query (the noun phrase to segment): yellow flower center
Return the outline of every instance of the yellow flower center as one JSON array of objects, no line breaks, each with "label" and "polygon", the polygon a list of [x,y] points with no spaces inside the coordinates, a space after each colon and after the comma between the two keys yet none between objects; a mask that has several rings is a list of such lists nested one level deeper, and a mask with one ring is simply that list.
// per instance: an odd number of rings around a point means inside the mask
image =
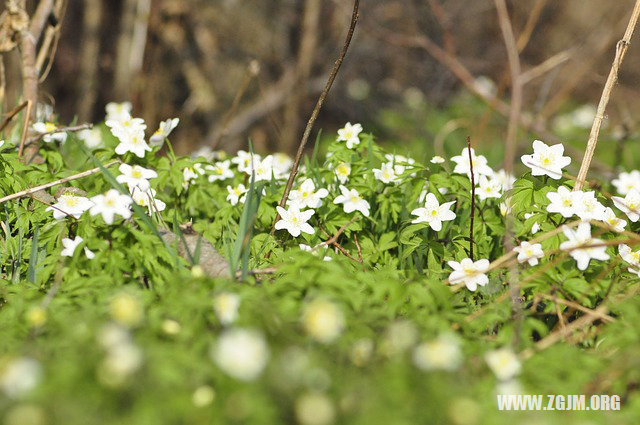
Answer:
[{"label": "yellow flower center", "polygon": [[138,179],[142,177],[142,173],[139,170],[135,169],[133,169],[131,175],[132,173],[132,177]]}]

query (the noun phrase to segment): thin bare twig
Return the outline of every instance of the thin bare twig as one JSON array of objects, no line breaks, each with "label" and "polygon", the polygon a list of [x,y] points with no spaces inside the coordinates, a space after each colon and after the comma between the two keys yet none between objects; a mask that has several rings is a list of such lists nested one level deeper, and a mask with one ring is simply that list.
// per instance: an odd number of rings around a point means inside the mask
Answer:
[{"label": "thin bare twig", "polygon": [[18,157],[21,157],[25,146],[25,142],[27,134],[29,128],[30,118],[33,105],[34,106],[31,100],[27,100],[27,107],[25,116],[23,126],[20,143],[18,151]]},{"label": "thin bare twig", "polygon": [[[295,159],[281,200],[279,206],[284,208],[288,199],[289,194],[297,175],[300,162],[310,135],[311,131],[320,111],[338,73],[348,50],[359,18],[359,10],[360,0],[355,0],[350,25],[344,45],[340,54],[334,65],[333,69],[307,124],[301,141],[297,151]],[[272,226],[272,233],[275,233],[275,223],[281,218],[277,213]]]},{"label": "thin bare twig", "polygon": [[640,0],[636,0],[634,8],[626,30],[622,40],[619,41],[616,46],[616,54],[601,96],[591,130],[587,146],[577,178],[574,190],[581,190],[587,175],[596,147],[601,126],[604,119],[604,115],[614,86],[618,79],[619,70],[630,44],[631,39],[639,17],[640,17]]},{"label": "thin bare twig", "polygon": [[0,132],[2,132],[16,115],[29,104],[26,100],[20,104],[11,111],[9,113],[5,118],[0,126]]},{"label": "thin bare twig", "polygon": [[[42,185],[38,186],[28,189],[0,198],[0,204],[11,200],[20,198],[24,196],[27,196],[36,192],[43,190],[62,184],[92,175],[100,172],[102,168],[97,166],[96,168],[92,169],[67,177]],[[104,165],[103,167],[107,168],[121,161],[117,160]]]},{"label": "thin bare twig", "polygon": [[467,144],[469,159],[470,168],[471,190],[471,209],[469,237],[469,258],[474,262],[473,247],[474,242],[473,233],[474,224],[475,206],[475,179],[473,169],[473,164],[471,142],[470,135],[467,138]]}]

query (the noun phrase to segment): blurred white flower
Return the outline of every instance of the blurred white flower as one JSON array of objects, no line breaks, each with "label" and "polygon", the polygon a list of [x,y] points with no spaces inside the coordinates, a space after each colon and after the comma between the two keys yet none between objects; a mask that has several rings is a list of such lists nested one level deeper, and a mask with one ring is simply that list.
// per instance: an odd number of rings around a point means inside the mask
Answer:
[{"label": "blurred white flower", "polygon": [[114,320],[123,325],[131,327],[135,326],[142,321],[144,312],[141,302],[132,294],[122,291],[111,298],[109,305],[109,310],[111,315]]},{"label": "blurred white flower", "polygon": [[214,165],[209,165],[204,168],[212,173],[208,177],[209,182],[213,182],[219,180],[224,180],[229,178],[233,178],[234,174],[230,167],[230,160],[216,162]]},{"label": "blurred white flower", "polygon": [[50,133],[43,136],[42,140],[46,143],[57,141],[61,143],[65,143],[67,136],[67,132],[61,132],[51,133],[59,129],[54,123],[48,122],[38,122],[33,124],[33,130],[41,134]]},{"label": "blurred white flower", "polygon": [[287,210],[277,205],[276,209],[281,218],[275,225],[275,229],[279,230],[286,229],[292,236],[297,237],[299,236],[301,232],[313,234],[315,231],[307,222],[316,211],[312,210],[300,211],[296,205],[291,205],[288,210]]},{"label": "blurred white flower", "polygon": [[264,181],[270,181],[274,178],[273,165],[273,155],[268,155],[263,159],[255,158],[249,168],[244,172],[250,176],[251,176],[253,172],[255,182]]},{"label": "blurred white flower", "polygon": [[520,263],[527,261],[530,266],[534,266],[538,264],[538,259],[543,258],[544,254],[541,244],[538,243],[532,244],[524,240],[519,247],[515,247],[514,251],[518,253],[517,260]]},{"label": "blurred white flower", "polygon": [[636,223],[640,218],[640,191],[634,189],[629,190],[624,198],[613,196],[612,199],[616,207],[626,214],[630,221]]},{"label": "blurred white flower", "polygon": [[507,348],[496,349],[485,354],[485,360],[490,368],[499,380],[504,381],[508,381],[520,373],[521,368],[521,364],[516,354],[511,350]]},{"label": "blurred white flower", "polygon": [[131,217],[131,211],[129,205],[133,202],[130,196],[121,194],[116,189],[111,189],[104,194],[97,195],[91,198],[93,205],[90,210],[90,214],[93,216],[101,214],[106,224],[113,224],[115,214],[122,216],[125,220]]},{"label": "blurred white flower", "polygon": [[132,104],[129,102],[115,103],[117,102],[111,102],[106,105],[106,116],[105,121],[125,121],[131,118]]},{"label": "blurred white flower", "polygon": [[640,250],[632,251],[630,247],[626,244],[622,244],[618,246],[620,257],[630,265],[627,271],[640,275]]},{"label": "blurred white flower", "polygon": [[159,175],[153,170],[144,168],[138,165],[132,166],[124,163],[119,166],[119,170],[122,174],[116,177],[117,181],[122,184],[126,183],[130,191],[134,190],[136,187],[143,191],[148,190],[150,186],[148,179],[156,178]]},{"label": "blurred white flower", "polygon": [[500,198],[501,196],[502,186],[501,182],[496,179],[492,178],[490,179],[483,175],[479,177],[478,185],[480,185],[476,188],[475,193],[481,200],[485,200],[488,198]]},{"label": "blurred white flower", "polygon": [[[474,180],[477,181],[480,175],[492,176],[494,172],[488,165],[486,157],[482,155],[476,155],[475,150],[471,147],[471,157],[474,174]],[[451,160],[456,163],[453,173],[460,174],[466,174],[470,179],[471,175],[471,166],[469,154],[469,148],[465,146],[460,155],[452,157]]]},{"label": "blurred white flower", "polygon": [[204,385],[197,387],[192,396],[192,400],[193,404],[197,407],[203,407],[207,406],[211,404],[215,398],[216,394],[214,390],[211,386],[207,385]]},{"label": "blurred white flower", "polygon": [[514,183],[516,179],[512,174],[508,174],[505,170],[501,169],[494,173],[491,179],[496,181],[500,184],[502,192],[512,189]]},{"label": "blurred white flower", "polygon": [[260,161],[261,159],[260,155],[256,154],[252,154],[248,152],[242,151],[244,150],[239,150],[234,158],[230,159],[232,163],[237,165],[238,171],[243,172],[250,174],[251,170],[252,161]]},{"label": "blurred white flower", "polygon": [[608,207],[606,207],[603,215],[601,220],[608,224],[608,225],[612,227],[615,232],[623,232],[627,224],[626,221],[617,217],[612,209]]},{"label": "blurred white flower", "polygon": [[352,149],[360,143],[359,135],[363,129],[360,124],[356,124],[352,125],[349,121],[342,129],[338,130],[338,136],[337,141],[345,141],[347,148]]},{"label": "blurred white flower", "polygon": [[335,171],[338,180],[341,184],[345,184],[348,180],[351,173],[351,168],[350,164],[343,162],[342,162],[336,166]]},{"label": "blurred white flower", "polygon": [[286,154],[282,153],[275,153],[273,156],[273,169],[274,175],[276,179],[280,179],[285,178],[289,176],[290,170],[293,164],[293,160]]},{"label": "blurred white flower", "polygon": [[372,169],[375,178],[387,184],[391,183],[395,183],[399,180],[394,169],[393,163],[389,162],[389,163],[382,163],[380,169]]},{"label": "blurred white flower", "polygon": [[141,367],[143,360],[143,355],[141,350],[135,345],[128,341],[109,347],[105,358],[100,364],[97,372],[100,383],[106,386],[114,388],[122,385]]},{"label": "blurred white flower", "polygon": [[425,207],[415,209],[410,213],[418,217],[411,222],[414,223],[418,223],[427,222],[432,229],[439,232],[442,228],[442,221],[450,221],[456,218],[456,214],[450,210],[451,207],[456,201],[447,202],[440,205],[437,199],[433,193],[427,193],[425,200]]},{"label": "blurred white flower", "polygon": [[84,142],[86,147],[90,149],[95,149],[103,146],[101,131],[99,128],[94,128],[82,130],[78,132],[78,137]]},{"label": "blurred white flower", "polygon": [[66,192],[60,196],[55,204],[46,208],[46,211],[52,211],[54,219],[59,220],[66,217],[67,215],[79,219],[83,213],[91,208],[94,204],[92,201],[85,197],[77,195],[71,192]]},{"label": "blurred white flower", "polygon": [[[312,254],[317,256],[321,256],[321,252],[326,252],[327,250],[327,246],[325,245],[324,249],[316,249],[314,250],[311,246],[304,244],[299,244],[299,248],[303,251],[312,253]],[[332,261],[332,258],[328,256],[323,256],[323,261]]]},{"label": "blurred white flower", "polygon": [[204,175],[205,171],[200,163],[196,163],[191,167],[187,167],[183,169],[183,188],[188,188],[190,184],[194,183],[199,176]]},{"label": "blurred white flower", "polygon": [[156,197],[156,190],[151,188],[145,191],[142,191],[138,189],[133,191],[132,197],[133,201],[138,205],[147,209],[148,214],[152,215],[154,213],[164,211],[166,207],[165,203]]},{"label": "blurred white flower", "polygon": [[37,360],[27,357],[21,357],[10,361],[2,367],[0,365],[0,388],[6,396],[13,399],[22,397],[35,388],[40,381],[42,373],[40,364]]},{"label": "blurred white flower", "polygon": [[83,242],[83,238],[77,235],[74,239],[66,238],[62,238],[62,244],[64,248],[61,252],[60,256],[73,257],[75,251],[78,246]]},{"label": "blurred white flower", "polygon": [[562,169],[571,163],[571,157],[563,156],[564,151],[564,147],[561,143],[551,146],[549,146],[539,140],[534,140],[533,145],[534,153],[530,155],[524,155],[520,158],[527,167],[531,168],[533,176],[539,176],[546,175],[557,180],[562,177]]},{"label": "blurred white flower", "polygon": [[355,342],[351,348],[350,353],[350,357],[352,362],[355,366],[362,367],[369,361],[373,354],[374,348],[374,343],[371,339],[363,338]]},{"label": "blurred white flower", "polygon": [[349,190],[345,186],[341,185],[339,187],[342,194],[338,196],[334,199],[334,204],[343,204],[343,208],[346,213],[351,213],[356,210],[361,212],[364,216],[368,217],[370,212],[370,204],[360,196],[358,192],[354,189]]},{"label": "blurred white flower", "polygon": [[[536,222],[532,225],[531,232],[533,234],[537,233],[540,229],[540,226],[538,222]],[[525,221],[534,215],[531,213],[525,213],[524,215]]]},{"label": "blurred white flower", "polygon": [[475,261],[465,257],[461,262],[449,261],[447,263],[453,270],[448,279],[450,284],[464,283],[467,288],[471,291],[475,291],[478,285],[481,286],[485,286],[489,281],[489,280],[485,273],[488,271],[490,263],[487,259],[483,259]]},{"label": "blurred white flower", "polygon": [[327,189],[321,188],[316,191],[315,185],[311,179],[306,179],[301,185],[299,189],[291,191],[288,199],[288,203],[296,206],[301,210],[305,208],[319,208],[322,204],[322,198],[325,198],[329,193]]},{"label": "blurred white flower", "polygon": [[[594,247],[590,245],[598,245],[604,243],[599,239],[593,239],[591,233],[591,225],[587,222],[581,222],[575,231],[567,226],[563,226],[563,232],[569,240],[561,243],[560,250],[570,250],[570,254],[576,261],[579,270],[586,270],[591,259],[595,259],[604,261],[609,259],[609,256],[606,252],[606,246],[598,246]],[[576,247],[587,246],[584,248],[578,248]]]},{"label": "blurred white flower", "polygon": [[227,187],[228,195],[226,199],[228,201],[234,206],[238,204],[238,202],[244,203],[246,198],[246,194],[249,190],[242,184],[237,185],[239,186],[233,187],[229,185]]},{"label": "blurred white flower", "polygon": [[305,306],[303,313],[302,320],[303,326],[308,335],[322,343],[330,343],[337,339],[344,329],[345,324],[344,317],[337,305],[329,301],[322,299],[316,299]]},{"label": "blurred white flower", "polygon": [[234,329],[224,331],[212,349],[210,354],[212,359],[222,371],[234,378],[245,381],[250,381],[254,380],[261,374],[267,363],[269,357],[268,346],[263,336],[257,331],[249,329]]},{"label": "blurred white flower", "polygon": [[165,140],[177,126],[179,123],[179,118],[172,118],[174,119],[169,119],[160,123],[158,128],[154,134],[150,137],[149,142],[151,146],[161,146]]},{"label": "blurred white flower", "polygon": [[385,356],[390,357],[401,354],[415,345],[418,339],[418,331],[414,323],[408,320],[400,320],[390,323],[379,343],[379,352]]},{"label": "blurred white flower", "polygon": [[611,182],[616,188],[619,194],[623,195],[627,195],[631,190],[635,190],[640,192],[640,171],[636,170],[632,170],[631,172],[621,172],[618,177]]},{"label": "blurred white flower", "polygon": [[400,155],[389,154],[385,154],[385,157],[393,167],[393,171],[394,171],[396,175],[401,175],[405,172],[407,168],[413,168],[415,163],[414,159]]},{"label": "blurred white flower", "polygon": [[605,215],[606,208],[595,197],[595,191],[588,192],[574,191],[576,199],[575,206],[575,212],[583,221],[594,220],[603,220]]},{"label": "blurred white flower", "polygon": [[224,325],[232,324],[238,318],[238,311],[240,304],[240,297],[236,294],[228,292],[224,292],[216,296],[213,301],[213,308],[220,322]]},{"label": "blurred white flower", "polygon": [[436,155],[431,158],[430,162],[434,164],[441,164],[445,162],[445,160],[443,157]]},{"label": "blurred white flower", "polygon": [[458,339],[453,334],[443,334],[433,340],[422,343],[415,348],[413,354],[413,362],[418,368],[426,371],[435,370],[441,370],[452,371],[457,369],[462,362],[463,358]]},{"label": "blurred white flower", "polygon": [[299,424],[304,425],[329,425],[333,423],[335,419],[335,409],[331,400],[325,395],[318,392],[304,394],[297,399],[295,406],[296,418]]}]

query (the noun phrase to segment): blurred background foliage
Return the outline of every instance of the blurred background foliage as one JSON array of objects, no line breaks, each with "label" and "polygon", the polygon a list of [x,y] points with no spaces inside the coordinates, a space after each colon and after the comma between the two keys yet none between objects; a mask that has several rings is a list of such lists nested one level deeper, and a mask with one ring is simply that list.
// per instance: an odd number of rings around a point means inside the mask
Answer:
[{"label": "blurred background foliage", "polygon": [[[54,56],[43,62],[40,101],[54,105],[61,122],[102,120],[106,102],[132,100],[135,113],[152,124],[173,115],[183,121],[173,139],[179,153],[188,153],[206,145],[234,152],[251,138],[258,151],[293,151],[344,38],[353,4],[336,0],[103,0],[69,1],[62,1]],[[316,127],[331,133],[348,121],[359,121],[383,139],[396,141],[401,151],[410,145],[414,151],[454,142],[456,152],[470,133],[479,146],[501,142],[506,119],[481,102],[458,101],[465,92],[460,80],[427,49],[410,46],[412,39],[427,37],[449,55],[459,60],[489,91],[493,88],[498,96],[508,101],[510,82],[506,53],[492,0],[368,0],[361,6],[361,19],[350,52]],[[633,1],[602,2],[598,0],[530,1],[509,1],[510,12],[524,72],[533,72],[525,87],[525,109],[541,127],[555,132],[558,117],[581,104],[596,104],[614,54],[616,41],[621,38]],[[609,129],[624,139],[634,132],[636,119],[630,112],[638,101],[633,91],[640,76],[640,52],[631,48],[609,108]],[[6,81],[1,110],[11,110],[19,101],[21,80],[18,51],[4,55]],[[584,144],[588,131],[570,135]]]}]

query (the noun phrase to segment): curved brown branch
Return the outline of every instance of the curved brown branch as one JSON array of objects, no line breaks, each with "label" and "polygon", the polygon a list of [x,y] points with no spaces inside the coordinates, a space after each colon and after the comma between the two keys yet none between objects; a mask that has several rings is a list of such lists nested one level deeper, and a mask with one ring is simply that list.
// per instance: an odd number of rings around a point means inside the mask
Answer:
[{"label": "curved brown branch", "polygon": [[[359,18],[359,8],[360,0],[355,0],[351,21],[347,36],[341,52],[335,63],[332,71],[307,124],[301,141],[297,151],[289,178],[285,187],[284,193],[279,205],[284,208],[295,179],[297,175],[300,162],[310,135],[311,131],[320,111],[338,73],[348,50]],[[275,233],[275,223],[281,218],[277,213],[272,226],[272,233]]]}]

